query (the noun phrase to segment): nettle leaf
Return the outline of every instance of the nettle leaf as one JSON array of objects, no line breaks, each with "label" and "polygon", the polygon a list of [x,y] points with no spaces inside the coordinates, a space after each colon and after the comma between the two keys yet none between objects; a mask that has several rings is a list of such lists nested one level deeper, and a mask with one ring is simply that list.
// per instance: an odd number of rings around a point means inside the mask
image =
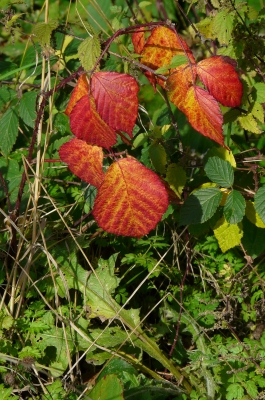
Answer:
[{"label": "nettle leaf", "polygon": [[225,106],[230,107],[238,107],[241,103],[243,91],[243,86],[235,69],[235,61],[228,57],[218,56],[214,56],[200,61],[197,65],[197,72],[201,80],[212,96],[219,102]]},{"label": "nettle leaf", "polygon": [[174,163],[173,163],[168,166],[166,175],[166,179],[171,189],[176,193],[179,198],[181,198],[182,192],[185,186],[187,177],[186,178],[186,173],[184,169],[180,166]]},{"label": "nettle leaf", "polygon": [[240,244],[241,242],[241,238],[243,237],[243,233],[242,224],[230,224],[230,223],[226,221],[224,217],[222,217],[217,223],[213,229],[214,233],[214,234],[223,253],[232,248]]},{"label": "nettle leaf", "polygon": [[71,94],[71,96],[67,107],[65,111],[66,116],[70,116],[70,114],[73,108],[80,99],[84,96],[89,94],[89,86],[87,76],[88,75],[84,74],[79,77],[79,78],[75,87]]},{"label": "nettle leaf", "polygon": [[98,38],[95,34],[94,36],[88,37],[79,45],[78,50],[78,56],[80,60],[82,67],[87,71],[91,70],[94,66],[96,62],[100,55],[101,50],[100,43]]},{"label": "nettle leaf", "polygon": [[50,44],[51,35],[52,31],[56,29],[58,25],[58,21],[52,20],[51,19],[48,23],[44,22],[40,22],[35,24],[33,28],[32,33],[37,39],[41,46],[49,46]]},{"label": "nettle leaf", "polygon": [[18,133],[19,120],[18,116],[18,112],[17,108],[13,107],[11,107],[3,114],[0,120],[0,145],[2,152],[5,157],[7,157],[12,149],[13,145],[15,144]]},{"label": "nettle leaf", "polygon": [[241,193],[236,190],[234,190],[228,194],[226,202],[224,208],[224,214],[226,221],[230,223],[231,224],[236,224],[242,220],[245,214],[246,203],[244,198]]},{"label": "nettle leaf", "polygon": [[108,149],[116,143],[116,135],[113,129],[106,124],[97,112],[95,104],[93,97],[86,95],[81,98],[76,104],[72,110],[70,114],[70,124],[71,130],[76,137],[89,143],[90,144],[99,146]]},{"label": "nettle leaf", "polygon": [[165,167],[167,159],[165,148],[160,143],[154,142],[149,148],[149,154],[153,165],[155,169],[158,173],[163,174],[165,173]]},{"label": "nettle leaf", "polygon": [[216,157],[209,157],[209,158],[206,163],[204,169],[206,174],[211,181],[225,188],[228,188],[232,186],[234,181],[234,173],[233,168],[229,162],[221,159],[222,158]]},{"label": "nettle leaf", "polygon": [[114,234],[135,237],[140,237],[150,232],[157,224],[160,221],[168,206],[168,196],[165,187],[155,173],[145,167],[132,157],[128,157],[120,160],[112,164],[105,175],[105,178],[98,191],[93,210],[93,214],[98,225],[106,231]]},{"label": "nettle leaf", "polygon": [[186,225],[193,224],[202,223],[206,221],[212,217],[216,211],[219,205],[222,198],[222,192],[217,188],[212,187],[210,188],[205,188],[197,190],[190,195],[185,201],[181,209],[180,214],[180,225]]},{"label": "nettle leaf", "polygon": [[37,93],[33,92],[28,92],[23,95],[19,105],[19,110],[20,116],[22,119],[28,126],[33,127],[36,119],[36,103]]},{"label": "nettle leaf", "polygon": [[103,152],[101,147],[93,146],[88,144],[81,140],[75,138],[70,141],[62,145],[59,150],[59,154],[62,161],[68,164],[68,166],[72,173],[74,174],[84,181],[98,188],[102,182],[104,178],[103,165]]},{"label": "nettle leaf", "polygon": [[132,131],[137,117],[138,109],[138,98],[137,96],[139,89],[137,82],[133,77],[127,74],[119,74],[121,73],[103,71],[97,73],[92,76],[91,85],[91,89],[96,105],[97,111],[103,120],[114,130],[121,130],[127,133],[132,139]]},{"label": "nettle leaf", "polygon": [[254,205],[256,210],[265,225],[265,186],[259,188],[254,197]]}]

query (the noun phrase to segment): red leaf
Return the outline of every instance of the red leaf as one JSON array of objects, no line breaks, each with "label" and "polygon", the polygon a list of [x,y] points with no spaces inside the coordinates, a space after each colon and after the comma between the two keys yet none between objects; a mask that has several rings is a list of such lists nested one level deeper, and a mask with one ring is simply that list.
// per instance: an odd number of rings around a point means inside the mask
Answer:
[{"label": "red leaf", "polygon": [[89,86],[86,74],[84,74],[80,76],[74,89],[72,92],[68,105],[65,111],[66,116],[70,116],[70,114],[72,110],[75,105],[84,95],[88,94],[89,90]]},{"label": "red leaf", "polygon": [[224,142],[224,138],[222,132],[223,117],[218,103],[208,92],[200,87],[196,86],[191,86],[188,91],[185,100],[185,106],[183,111],[187,116],[189,121],[193,128],[205,136],[208,137],[221,145],[225,147]]},{"label": "red leaf", "polygon": [[157,224],[161,219],[168,206],[168,196],[165,188],[158,176],[153,172],[145,167],[132,157],[128,157],[120,160],[112,164],[105,175],[105,178],[98,191],[94,205],[93,214],[99,226],[109,233],[126,236],[139,237],[149,233]]},{"label": "red leaf", "polygon": [[189,64],[185,64],[176,68],[174,73],[171,74],[166,83],[166,88],[168,91],[169,98],[172,103],[182,111],[184,112],[186,100],[186,96],[189,89],[196,81],[196,70],[193,65],[191,68]]},{"label": "red leaf", "polygon": [[138,109],[138,99],[137,95],[139,88],[135,79],[131,76],[127,74],[122,74],[114,72],[99,72],[92,75],[91,88],[95,101],[97,110],[102,119],[114,130],[121,130],[127,133],[132,137],[132,131],[137,117]]},{"label": "red leaf", "polygon": [[140,54],[141,54],[142,51],[144,46],[145,42],[144,32],[136,32],[132,34],[132,42],[134,47],[135,53]]},{"label": "red leaf", "polygon": [[81,140],[75,138],[60,146],[59,153],[61,160],[67,164],[71,172],[77,176],[84,181],[96,187],[100,186],[104,178],[104,173],[102,169],[103,163],[103,153],[102,148],[95,146],[88,145],[88,144]]},{"label": "red leaf", "polygon": [[106,124],[101,118],[99,114],[97,113],[94,100],[92,96],[85,95],[79,100],[73,108],[70,114],[70,126],[73,133],[76,137],[89,143],[90,144],[99,146],[108,149],[116,143],[116,135],[113,129]]},{"label": "red leaf", "polygon": [[218,101],[225,106],[232,107],[240,106],[243,92],[243,87],[238,75],[235,69],[234,65],[233,60],[228,57],[215,56],[201,61],[197,65],[197,72],[201,80],[206,87],[209,91],[212,96]]}]

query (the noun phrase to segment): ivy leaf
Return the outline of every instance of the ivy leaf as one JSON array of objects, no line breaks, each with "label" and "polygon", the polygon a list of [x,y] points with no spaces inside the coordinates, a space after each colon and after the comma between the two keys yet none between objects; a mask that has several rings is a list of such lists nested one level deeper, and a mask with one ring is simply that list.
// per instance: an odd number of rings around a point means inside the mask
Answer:
[{"label": "ivy leaf", "polygon": [[101,379],[94,387],[90,393],[89,392],[89,397],[93,400],[103,399],[106,400],[124,400],[123,391],[123,387],[120,380],[119,380],[117,376],[113,374],[109,374]]},{"label": "ivy leaf", "polygon": [[137,96],[139,89],[137,82],[133,77],[127,74],[122,74],[114,72],[108,72],[104,71],[96,73],[92,76],[91,85],[91,89],[96,105],[97,111],[103,120],[114,130],[121,130],[127,133],[132,139],[132,131],[137,117],[138,109],[138,98]]},{"label": "ivy leaf", "polygon": [[228,188],[232,186],[234,181],[234,173],[233,168],[229,162],[225,161],[218,157],[210,157],[207,161],[204,169],[206,174],[211,181],[225,188]]},{"label": "ivy leaf", "polygon": [[70,114],[77,102],[84,96],[89,94],[89,86],[87,76],[88,75],[84,74],[79,77],[79,78],[75,87],[71,94],[71,96],[67,107],[64,113],[68,116],[70,116]]},{"label": "ivy leaf", "polygon": [[155,142],[151,144],[151,145],[149,148],[149,153],[152,163],[153,164],[155,169],[158,173],[163,174],[165,173],[166,157],[166,152],[164,147],[159,143]]},{"label": "ivy leaf", "polygon": [[32,33],[36,38],[42,47],[47,46],[51,45],[50,44],[51,35],[52,31],[56,29],[58,25],[58,21],[52,20],[51,19],[48,23],[44,22],[40,22],[35,24],[33,28]]},{"label": "ivy leaf", "polygon": [[242,224],[231,224],[226,221],[224,217],[222,217],[217,223],[213,229],[214,233],[214,234],[223,253],[232,248],[240,244],[241,243],[241,239],[243,236]]},{"label": "ivy leaf", "polygon": [[212,187],[210,188],[205,188],[197,190],[190,195],[186,200],[183,205],[180,212],[180,225],[185,225],[201,223],[205,222],[213,216],[219,205],[222,198],[222,192],[217,188]]},{"label": "ivy leaf", "polygon": [[2,152],[5,157],[7,157],[12,149],[13,145],[15,144],[18,133],[18,129],[19,123],[17,108],[13,107],[11,107],[3,114],[0,120],[0,145]]},{"label": "ivy leaf", "polygon": [[234,190],[229,193],[224,208],[224,214],[226,221],[230,223],[231,224],[236,224],[242,220],[245,214],[246,203],[244,198],[241,193],[236,190]]},{"label": "ivy leaf", "polygon": [[99,40],[97,36],[93,35],[94,36],[88,37],[79,45],[78,50],[78,56],[81,62],[82,67],[87,71],[91,70],[94,66],[97,60],[100,55],[101,49]]},{"label": "ivy leaf", "polygon": [[29,126],[33,128],[36,118],[36,103],[37,93],[33,92],[28,92],[23,95],[23,96],[20,102],[19,107],[20,116],[24,122],[25,123]]},{"label": "ivy leaf", "polygon": [[128,157],[120,160],[112,164],[105,175],[105,178],[98,191],[93,210],[93,214],[98,225],[106,231],[113,234],[135,237],[140,237],[150,232],[157,224],[160,221],[168,206],[168,196],[165,188],[157,175],[153,172],[145,167],[132,157]]},{"label": "ivy leaf", "polygon": [[240,105],[241,103],[243,91],[243,86],[235,69],[234,65],[235,61],[228,57],[218,56],[214,56],[200,61],[197,65],[197,72],[201,80],[212,96],[219,102],[225,106],[230,107],[235,107]]},{"label": "ivy leaf", "polygon": [[116,135],[113,129],[106,124],[97,112],[95,104],[93,97],[86,95],[81,98],[76,104],[72,110],[70,114],[70,124],[71,130],[75,136],[79,139],[83,140],[90,144],[99,146],[108,149],[116,143]]},{"label": "ivy leaf", "polygon": [[179,198],[181,198],[182,192],[185,186],[187,177],[186,178],[186,173],[184,169],[180,166],[174,163],[173,163],[168,166],[166,175],[166,179],[171,189],[176,193]]},{"label": "ivy leaf", "polygon": [[103,152],[101,147],[93,146],[90,145],[81,140],[75,138],[70,141],[62,145],[59,150],[59,154],[62,161],[68,164],[68,166],[72,173],[74,174],[84,181],[98,188],[102,182],[104,178],[103,165]]},{"label": "ivy leaf", "polygon": [[259,188],[254,197],[254,205],[257,212],[264,224],[265,224],[265,186]]}]

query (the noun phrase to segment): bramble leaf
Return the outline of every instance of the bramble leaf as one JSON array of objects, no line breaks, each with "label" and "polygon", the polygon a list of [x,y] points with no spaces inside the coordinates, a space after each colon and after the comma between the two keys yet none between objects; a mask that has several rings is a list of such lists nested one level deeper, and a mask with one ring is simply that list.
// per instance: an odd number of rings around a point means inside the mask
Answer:
[{"label": "bramble leaf", "polygon": [[67,107],[65,111],[66,116],[70,116],[70,114],[73,108],[80,99],[84,96],[89,94],[89,86],[87,76],[88,75],[84,74],[79,77],[79,78],[75,87],[71,94],[71,96]]},{"label": "bramble leaf", "polygon": [[99,146],[108,149],[116,143],[116,135],[113,129],[106,124],[97,112],[95,104],[93,97],[86,95],[81,98],[76,104],[73,109],[70,115],[70,124],[71,130],[75,136],[79,139],[83,140],[90,144]]},{"label": "bramble leaf", "polygon": [[166,175],[166,179],[171,189],[176,193],[179,198],[181,198],[182,193],[184,186],[185,188],[186,180],[186,173],[184,169],[180,166],[174,163],[173,163],[168,166]]},{"label": "bramble leaf", "polygon": [[249,200],[247,200],[246,203],[246,216],[249,220],[250,221],[259,228],[265,228],[265,224],[257,212],[254,206],[254,203]]},{"label": "bramble leaf", "polygon": [[102,148],[96,146],[92,146],[81,140],[75,138],[70,141],[62,145],[59,150],[59,154],[62,161],[68,164],[69,169],[77,176],[84,181],[98,188],[102,182],[104,178],[104,173],[102,168],[103,164],[103,153]]},{"label": "bramble leaf", "polygon": [[193,224],[202,223],[208,220],[213,216],[219,205],[222,198],[222,193],[219,188],[212,187],[208,188],[199,189],[193,192],[185,201],[181,209],[180,214],[180,225],[186,225]]},{"label": "bramble leaf", "polygon": [[226,221],[224,217],[222,217],[217,223],[214,228],[214,234],[218,241],[218,243],[223,253],[232,248],[240,244],[241,240],[243,236],[243,232],[241,224],[231,224]]},{"label": "bramble leaf", "polygon": [[250,222],[248,218],[243,219],[244,234],[242,240],[242,244],[248,255],[254,258],[258,257],[265,249],[265,229],[259,228],[257,226]]},{"label": "bramble leaf", "polygon": [[240,124],[243,129],[253,133],[259,134],[262,132],[259,128],[257,122],[254,117],[252,113],[247,113],[249,114],[239,116],[238,119],[238,120]]},{"label": "bramble leaf", "polygon": [[157,175],[153,172],[145,167],[132,157],[127,157],[116,162],[111,165],[105,175],[105,178],[98,191],[93,210],[93,214],[98,225],[106,231],[113,234],[135,237],[140,237],[150,232],[157,224],[161,219],[168,206],[168,196],[165,188]]},{"label": "bramble leaf", "polygon": [[12,149],[12,148],[15,143],[18,133],[18,128],[19,124],[17,108],[11,107],[3,114],[0,120],[0,145],[2,152],[5,157],[7,157]]},{"label": "bramble leaf", "polygon": [[171,102],[182,111],[185,113],[186,96],[189,89],[196,81],[196,70],[193,66],[192,68],[187,64],[179,67],[172,73],[168,79],[166,84],[166,88],[168,91],[168,95]]},{"label": "bramble leaf", "polygon": [[149,148],[149,154],[153,165],[155,169],[158,173],[163,174],[165,173],[165,167],[167,159],[165,148],[163,147],[161,143],[156,143],[158,142],[154,141]]},{"label": "bramble leaf", "polygon": [[201,80],[212,96],[219,102],[225,106],[230,107],[235,107],[240,105],[241,103],[243,91],[243,87],[238,75],[235,69],[235,61],[228,57],[218,56],[214,56],[200,61],[197,65],[197,72]]},{"label": "bramble leaf", "polygon": [[132,34],[132,42],[134,47],[135,53],[140,54],[142,52],[145,42],[144,32],[143,31],[141,32],[136,32]]},{"label": "bramble leaf", "polygon": [[34,127],[34,125],[36,117],[36,103],[37,93],[33,92],[26,92],[22,97],[19,105],[19,109],[20,117],[23,119],[24,123],[31,127]]},{"label": "bramble leaf", "polygon": [[101,50],[100,43],[98,38],[96,35],[92,35],[94,36],[88,37],[79,45],[78,50],[78,55],[81,62],[82,67],[87,71],[91,70],[94,66],[100,54]]},{"label": "bramble leaf", "polygon": [[226,221],[230,223],[231,224],[236,224],[242,220],[245,214],[246,203],[244,198],[241,193],[236,190],[232,190],[229,194],[226,200],[226,202],[224,208],[224,214]]},{"label": "bramble leaf", "polygon": [[265,186],[259,188],[254,197],[254,205],[256,210],[258,214],[262,220],[265,225]]},{"label": "bramble leaf", "polygon": [[89,397],[93,400],[103,399],[106,400],[111,400],[115,399],[118,400],[122,400],[124,399],[123,392],[123,387],[120,380],[118,378],[115,374],[110,374],[100,379],[89,394]]},{"label": "bramble leaf", "polygon": [[225,161],[218,157],[213,156],[215,157],[209,157],[205,165],[205,172],[209,179],[213,182],[225,188],[228,188],[232,186],[234,181],[234,173],[233,168],[229,162]]},{"label": "bramble leaf", "polygon": [[233,24],[235,17],[235,12],[231,12],[231,10],[226,9],[228,10],[220,11],[218,12],[213,19],[212,24],[213,36],[214,34],[217,38],[220,44],[224,44],[228,45],[230,40],[231,40],[231,35],[233,28]]},{"label": "bramble leaf", "polygon": [[91,85],[91,90],[95,101],[97,112],[101,117],[112,129],[124,131],[132,138],[132,131],[137,117],[138,109],[138,98],[137,96],[139,88],[135,79],[131,76],[127,74],[122,74],[114,72],[103,71],[97,73],[92,76]]}]

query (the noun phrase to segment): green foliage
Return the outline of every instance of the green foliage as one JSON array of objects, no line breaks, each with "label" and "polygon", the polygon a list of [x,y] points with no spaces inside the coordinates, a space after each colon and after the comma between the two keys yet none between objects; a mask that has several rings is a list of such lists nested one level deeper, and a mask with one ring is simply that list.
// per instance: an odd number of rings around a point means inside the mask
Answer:
[{"label": "green foliage", "polygon": [[[264,80],[264,3],[253,1],[216,1],[182,1],[184,16],[174,0],[156,2],[112,1],[99,0],[74,4],[65,0],[50,2],[27,0],[23,2],[2,2],[0,12],[2,49],[0,68],[0,198],[1,222],[0,243],[2,267],[0,274],[1,293],[0,326],[0,398],[9,400],[22,398],[43,400],[112,399],[162,400],[215,399],[225,400],[262,399],[265,391],[264,274],[265,229],[264,126],[265,85]],[[152,23],[167,19],[176,24],[178,32],[199,59],[208,58],[211,53],[233,58],[244,87],[242,104],[234,110],[223,107],[225,147],[218,146],[192,129],[182,114],[172,104],[169,110],[165,91],[158,87],[155,92],[139,67],[142,58],[134,52],[130,34],[117,36],[95,69],[132,74],[139,82],[139,110],[131,147],[120,139],[110,152],[104,152],[104,173],[108,168],[112,158],[118,158],[125,151],[156,172],[167,185],[171,204],[155,231],[140,239],[113,236],[98,229],[91,213],[97,189],[75,177],[58,159],[58,148],[72,137],[68,118],[64,113],[77,77],[64,80],[81,68],[91,72],[109,39],[116,31],[138,23]],[[159,74],[164,74],[187,62],[187,57],[176,55],[169,64],[155,70]]]}]

